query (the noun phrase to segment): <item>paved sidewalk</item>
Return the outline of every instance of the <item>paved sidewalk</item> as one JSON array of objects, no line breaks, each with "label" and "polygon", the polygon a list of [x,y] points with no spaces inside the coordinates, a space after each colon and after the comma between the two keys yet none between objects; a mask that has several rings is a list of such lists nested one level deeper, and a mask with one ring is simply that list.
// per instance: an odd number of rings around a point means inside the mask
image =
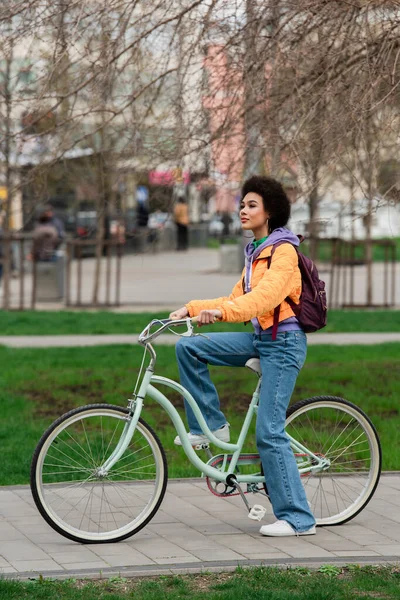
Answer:
[{"label": "paved sidewalk", "polygon": [[[187,252],[161,252],[157,254],[128,254],[123,256],[121,264],[121,287],[119,295],[121,306],[112,310],[124,312],[162,311],[175,309],[191,299],[198,298],[213,298],[227,295],[241,276],[239,268],[237,273],[221,273],[220,250],[207,248],[192,248]],[[87,258],[82,261],[82,286],[80,300],[83,304],[91,304],[95,262],[95,258]],[[386,303],[385,293],[386,285],[384,263],[373,263],[373,304],[382,305]],[[365,304],[366,270],[364,265],[354,268],[354,304],[359,305]],[[71,301],[74,305],[77,300],[77,261],[73,261],[71,275]],[[19,305],[20,279],[11,279],[11,302],[16,309]],[[105,288],[107,258],[102,260],[102,273],[100,283],[99,302],[103,303],[107,296]],[[329,265],[320,265],[319,272],[321,277],[326,283],[328,298],[330,298],[331,273]],[[63,302],[37,302],[36,308],[42,310],[59,310],[64,308]],[[26,308],[30,306],[32,277],[27,271],[24,287]],[[400,270],[398,267],[395,274],[396,306],[400,308]],[[342,302],[344,292],[343,288],[345,277],[343,272],[341,279],[341,291],[337,300]],[[109,300],[114,303],[115,291],[112,283]],[[115,263],[113,259],[111,281],[115,282]],[[345,302],[350,302],[348,284]],[[3,290],[0,286],[0,304]]]},{"label": "paved sidewalk", "polygon": [[[59,535],[48,526],[37,511],[27,486],[0,487],[0,575],[23,578],[41,575],[48,577],[107,577],[112,575],[137,576],[210,570],[230,570],[239,565],[289,565],[300,564],[304,565],[360,563],[400,562],[400,517],[397,498],[400,492],[400,473],[383,475],[374,497],[364,511],[349,523],[338,527],[319,528],[316,535],[308,538],[266,538],[259,535],[259,523],[249,520],[240,498],[221,499],[211,495],[203,479],[171,480],[168,485],[167,493],[159,511],[153,520],[135,536],[117,544],[79,545]],[[249,496],[250,502],[267,504],[265,498]],[[274,518],[269,507],[263,523],[272,522]]]},{"label": "paved sidewalk", "polygon": [[[138,334],[112,334],[110,335],[55,335],[33,336],[0,336],[0,345],[17,348],[73,347],[104,345],[129,344],[137,344]],[[326,344],[341,345],[372,345],[390,342],[400,342],[400,332],[396,333],[319,333],[308,335],[308,345],[322,345]],[[175,344],[178,338],[172,334],[164,334],[154,342],[160,345],[171,345]]]}]

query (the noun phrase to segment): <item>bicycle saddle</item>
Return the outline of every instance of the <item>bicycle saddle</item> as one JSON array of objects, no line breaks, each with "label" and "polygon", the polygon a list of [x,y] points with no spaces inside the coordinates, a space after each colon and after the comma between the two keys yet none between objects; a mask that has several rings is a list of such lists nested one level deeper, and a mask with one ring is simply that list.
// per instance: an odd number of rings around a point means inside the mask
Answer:
[{"label": "bicycle saddle", "polygon": [[256,358],[250,358],[245,364],[245,366],[254,372],[259,376],[263,375],[262,374],[260,364],[260,360]]}]

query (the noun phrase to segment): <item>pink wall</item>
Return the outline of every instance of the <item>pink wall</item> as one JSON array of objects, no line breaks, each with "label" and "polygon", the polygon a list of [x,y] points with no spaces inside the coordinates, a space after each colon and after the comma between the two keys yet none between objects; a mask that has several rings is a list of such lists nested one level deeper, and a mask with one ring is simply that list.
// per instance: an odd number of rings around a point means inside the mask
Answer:
[{"label": "pink wall", "polygon": [[[238,68],[229,65],[225,47],[221,45],[208,45],[204,66],[208,80],[208,93],[203,99],[203,106],[208,112],[209,125],[211,137],[211,152],[212,170],[211,177],[214,181],[216,186],[216,211],[232,211],[237,209],[235,201],[243,179],[244,164],[246,141],[244,117],[244,97],[243,74]],[[287,179],[288,175],[296,180],[297,167],[295,159],[286,153],[281,153],[279,158],[278,177]],[[266,65],[265,69],[266,87],[267,93],[271,80],[271,65]],[[271,164],[271,157],[267,152],[264,160],[266,173],[270,172]],[[294,189],[288,191],[292,201],[297,197]]]},{"label": "pink wall", "polygon": [[223,46],[211,45],[207,49],[207,54],[204,64],[208,79],[208,94],[203,99],[203,105],[208,111],[209,125],[211,136],[212,177],[216,184],[216,211],[232,211],[236,209],[235,199],[241,184],[244,162],[245,136],[243,113],[243,95],[242,76],[240,72],[228,66],[226,54]]}]

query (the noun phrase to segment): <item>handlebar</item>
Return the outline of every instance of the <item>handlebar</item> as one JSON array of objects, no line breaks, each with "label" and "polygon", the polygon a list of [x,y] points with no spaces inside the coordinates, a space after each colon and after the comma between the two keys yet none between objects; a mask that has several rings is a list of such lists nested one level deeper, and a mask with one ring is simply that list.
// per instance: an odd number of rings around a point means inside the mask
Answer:
[{"label": "handlebar", "polygon": [[[150,322],[140,334],[138,340],[138,344],[145,345],[155,339],[160,335],[167,329],[184,325],[186,325],[187,331],[179,335],[186,336],[190,336],[194,335],[193,330],[193,325],[197,323],[197,317],[184,317],[186,318],[174,320],[170,319],[155,319]],[[157,324],[162,325],[152,333],[150,333],[151,328]]]}]

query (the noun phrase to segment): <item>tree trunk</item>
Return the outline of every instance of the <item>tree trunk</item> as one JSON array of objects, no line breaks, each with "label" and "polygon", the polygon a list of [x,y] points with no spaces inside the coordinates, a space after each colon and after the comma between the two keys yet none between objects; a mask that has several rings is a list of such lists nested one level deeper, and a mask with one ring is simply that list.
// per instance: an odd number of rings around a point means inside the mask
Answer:
[{"label": "tree trunk", "polygon": [[368,212],[365,218],[366,240],[366,244],[365,253],[367,273],[366,294],[366,302],[367,306],[371,306],[373,301],[372,278],[373,257],[372,240],[372,197],[368,197]]},{"label": "tree trunk", "polygon": [[103,154],[101,151],[98,158],[98,192],[96,206],[96,243],[95,264],[95,268],[93,284],[92,304],[97,307],[99,300],[99,293],[101,270],[101,265],[104,245],[105,229],[105,222],[107,203],[107,184],[108,176],[106,162]]},{"label": "tree trunk", "polygon": [[5,117],[5,133],[4,148],[5,170],[5,179],[7,195],[5,203],[5,215],[3,229],[4,233],[3,270],[3,309],[7,311],[10,307],[10,293],[11,273],[12,251],[11,245],[10,226],[12,203],[12,175],[11,171],[12,167],[10,161],[11,154],[12,116],[11,70],[12,60],[12,44],[6,59],[3,86],[4,91]]},{"label": "tree trunk", "polygon": [[246,0],[245,56],[244,72],[245,116],[245,130],[246,140],[244,174],[244,178],[254,175],[262,173],[264,154],[262,139],[263,139],[262,124],[264,120],[262,117],[262,103],[261,99],[265,94],[265,90],[263,62],[261,64],[257,54],[258,24],[255,0]]},{"label": "tree trunk", "polygon": [[317,258],[317,242],[319,233],[318,228],[318,209],[319,199],[318,184],[314,180],[312,189],[309,195],[309,227],[310,249],[310,257],[314,262]]},{"label": "tree trunk", "polygon": [[[366,294],[366,302],[367,306],[371,306],[373,301],[373,277],[372,279],[373,261],[372,234],[372,215],[374,191],[374,165],[373,146],[372,115],[370,111],[365,118],[365,132],[366,144],[367,166],[366,174],[367,192],[367,213],[365,218],[366,240],[366,245],[365,254],[367,271]],[[368,108],[371,109],[371,103],[370,101]]]}]

